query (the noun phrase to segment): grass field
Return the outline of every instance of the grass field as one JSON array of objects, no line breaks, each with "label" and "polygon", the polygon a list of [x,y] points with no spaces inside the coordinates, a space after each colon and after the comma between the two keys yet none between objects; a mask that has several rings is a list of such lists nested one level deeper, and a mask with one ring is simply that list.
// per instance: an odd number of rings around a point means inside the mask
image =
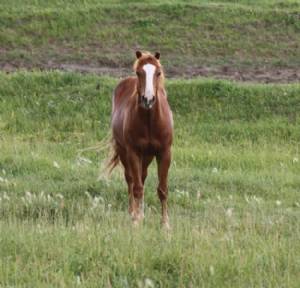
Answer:
[{"label": "grass field", "polygon": [[[111,0],[0,0],[0,108],[0,287],[213,287],[299,287],[300,276],[300,0],[191,0],[131,1]],[[167,76],[166,84],[175,123],[175,138],[169,180],[169,201],[171,232],[163,231],[160,226],[160,205],[156,192],[157,180],[155,162],[151,166],[145,189],[145,221],[139,228],[133,228],[127,212],[127,190],[120,167],[108,179],[101,171],[109,151],[98,149],[109,138],[111,95],[119,76],[130,74],[135,49],[160,51]],[[243,83],[215,80],[198,76],[232,79],[248,82]],[[275,82],[267,85],[256,82]],[[82,74],[73,71],[94,72]]]},{"label": "grass field", "polygon": [[[86,71],[92,68],[104,67],[109,68],[108,72],[114,75],[120,73],[119,68],[127,69],[131,66],[135,49],[160,50],[167,71],[171,76],[217,75],[221,77],[229,73],[231,78],[242,80],[261,79],[255,74],[262,73],[270,74],[264,81],[295,81],[300,79],[300,4],[299,0],[281,1],[274,0],[266,1],[251,0],[237,1],[210,1],[206,0],[196,1],[103,1],[89,0],[81,1],[75,0],[67,2],[63,0],[47,1],[28,1],[14,0],[10,1],[0,1],[0,66],[9,71],[20,67],[31,68],[62,68],[66,65],[76,65],[77,69]],[[281,69],[292,69],[288,76]],[[234,75],[241,73],[240,77]]]},{"label": "grass field", "polygon": [[145,190],[146,216],[144,224],[137,229],[133,229],[127,211],[127,193],[121,170],[115,171],[111,178],[98,178],[101,164],[106,155],[105,151],[79,151],[97,144],[106,137],[109,129],[112,90],[117,81],[111,78],[58,72],[23,72],[10,74],[0,73],[0,257],[0,287],[259,287],[298,287],[300,279],[300,229],[299,225],[300,207],[299,115],[300,89],[299,84],[279,85],[240,84],[214,80],[178,80],[166,81],[175,120],[175,139],[170,177],[170,208],[172,231],[169,235],[160,229],[160,206],[155,190],[156,185],[155,164],[151,167]]}]

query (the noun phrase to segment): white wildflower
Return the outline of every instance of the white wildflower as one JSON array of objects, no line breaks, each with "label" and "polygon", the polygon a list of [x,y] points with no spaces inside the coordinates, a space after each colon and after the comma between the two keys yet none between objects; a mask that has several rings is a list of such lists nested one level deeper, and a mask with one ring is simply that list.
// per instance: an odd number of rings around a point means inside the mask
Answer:
[{"label": "white wildflower", "polygon": [[103,197],[99,196],[95,198],[97,198],[99,200],[97,201],[103,203],[104,201]]},{"label": "white wildflower", "polygon": [[154,282],[149,278],[147,278],[145,279],[145,283],[144,287],[147,288],[154,288],[155,287]]},{"label": "white wildflower", "polygon": [[60,168],[60,165],[55,161],[53,161],[53,166],[58,169]]},{"label": "white wildflower", "polygon": [[283,203],[279,200],[276,200],[276,205],[279,206]]},{"label": "white wildflower", "polygon": [[37,225],[37,231],[41,234],[43,234],[45,230],[44,230],[42,225],[38,224]]},{"label": "white wildflower", "polygon": [[212,170],[212,173],[218,173],[218,170],[215,166]]},{"label": "white wildflower", "polygon": [[209,270],[211,276],[213,276],[215,274],[215,270],[213,265],[210,265]]},{"label": "white wildflower", "polygon": [[31,152],[31,156],[34,158],[38,158],[38,154],[34,152]]},{"label": "white wildflower", "polygon": [[294,164],[299,162],[299,158],[298,157],[294,157],[292,161]]},{"label": "white wildflower", "polygon": [[254,195],[253,198],[254,201],[258,203],[262,202],[261,201],[261,198],[259,198]]},{"label": "white wildflower", "polygon": [[77,160],[77,165],[90,164],[94,163],[89,159],[84,157],[78,157]]},{"label": "white wildflower", "polygon": [[203,196],[202,195],[201,191],[198,190],[196,195],[197,199],[199,199]]},{"label": "white wildflower", "polygon": [[4,192],[3,197],[3,199],[9,201],[10,199],[10,197],[6,194],[8,193]]},{"label": "white wildflower", "polygon": [[31,203],[32,201],[32,196],[31,192],[27,191],[25,193],[24,201],[27,203]]},{"label": "white wildflower", "polygon": [[176,189],[176,192],[180,198],[187,197],[188,199],[189,195],[189,192],[184,190],[180,190]]},{"label": "white wildflower", "polygon": [[173,164],[174,168],[178,167],[177,166],[177,164],[175,160],[174,159]]},{"label": "white wildflower", "polygon": [[99,197],[95,196],[92,201],[92,209],[94,209],[98,207],[102,206],[104,205],[99,205],[104,202],[104,200],[100,195]]},{"label": "white wildflower", "polygon": [[41,191],[40,196],[41,199],[45,198],[44,191]]},{"label": "white wildflower", "polygon": [[87,191],[85,191],[85,193],[89,199],[92,198],[89,192]]},{"label": "white wildflower", "polygon": [[233,213],[233,208],[228,208],[226,211],[226,216],[231,217]]},{"label": "white wildflower", "polygon": [[26,190],[25,194],[27,198],[31,198],[32,196],[31,192],[27,191]]}]

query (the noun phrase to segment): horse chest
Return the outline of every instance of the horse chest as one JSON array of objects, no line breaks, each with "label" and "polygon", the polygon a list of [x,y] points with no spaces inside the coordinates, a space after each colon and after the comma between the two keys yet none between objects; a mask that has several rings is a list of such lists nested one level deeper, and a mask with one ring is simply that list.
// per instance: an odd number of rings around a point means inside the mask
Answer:
[{"label": "horse chest", "polygon": [[124,130],[125,141],[137,150],[146,152],[147,153],[154,154],[162,149],[166,146],[171,144],[172,140],[172,120],[171,114],[168,109],[162,110],[159,113],[158,107],[151,109],[153,110],[147,111],[141,109],[134,113],[134,110],[130,110],[126,115],[124,123]]},{"label": "horse chest", "polygon": [[151,123],[148,125],[144,125],[140,127],[136,127],[130,131],[129,130],[130,141],[136,148],[137,150],[144,151],[155,154],[155,152],[161,150],[165,145],[166,141],[168,141],[168,139],[169,135],[164,135],[163,131],[164,132],[162,127],[156,123]]}]

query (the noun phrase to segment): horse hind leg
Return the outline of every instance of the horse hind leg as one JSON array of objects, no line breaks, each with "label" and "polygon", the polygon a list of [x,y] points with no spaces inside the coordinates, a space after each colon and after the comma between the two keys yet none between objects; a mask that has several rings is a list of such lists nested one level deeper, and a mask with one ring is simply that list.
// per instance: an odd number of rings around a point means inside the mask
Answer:
[{"label": "horse hind leg", "polygon": [[[152,161],[154,157],[155,156],[149,155],[150,156],[146,155],[148,156],[143,156],[142,163],[142,183],[144,187],[145,179],[146,181],[148,167]],[[140,213],[144,218],[144,193],[142,198],[139,209],[140,209]]]},{"label": "horse hind leg", "polygon": [[164,228],[169,229],[170,229],[169,221],[167,204],[168,192],[167,180],[168,176],[168,171],[170,166],[171,158],[171,153],[169,149],[161,153],[157,158],[159,183],[157,189],[158,195],[161,203],[162,213],[162,221],[161,221]]},{"label": "horse hind leg", "polygon": [[120,160],[124,168],[124,174],[125,178],[128,188],[128,199],[129,197],[128,206],[128,211],[131,216],[132,218],[133,216],[134,210],[134,206],[133,187],[133,180],[129,167],[128,162],[125,155],[126,155],[126,151],[123,149],[119,148],[119,154]]},{"label": "horse hind leg", "polygon": [[134,209],[134,205],[133,188],[133,184],[132,177],[127,169],[126,171],[125,169],[125,177],[128,187],[128,196],[129,200],[128,205],[128,210],[129,214],[133,217]]},{"label": "horse hind leg", "polygon": [[133,150],[132,149],[128,149],[127,153],[128,165],[129,170],[132,177],[132,186],[133,204],[133,208],[132,219],[134,224],[138,224],[142,220],[144,216],[143,211],[143,200],[144,192],[142,178],[142,157]]}]

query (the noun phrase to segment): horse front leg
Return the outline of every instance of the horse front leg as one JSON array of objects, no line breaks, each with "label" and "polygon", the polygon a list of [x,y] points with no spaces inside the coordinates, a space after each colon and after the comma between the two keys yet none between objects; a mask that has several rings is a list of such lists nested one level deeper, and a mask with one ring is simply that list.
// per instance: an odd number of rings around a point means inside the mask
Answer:
[{"label": "horse front leg", "polygon": [[142,174],[142,159],[135,151],[131,150],[130,150],[128,151],[127,152],[128,164],[130,171],[130,172],[132,179],[132,193],[133,199],[131,199],[132,203],[132,219],[134,224],[138,224],[144,217],[143,204],[144,193],[143,189]]},{"label": "horse front leg", "polygon": [[129,199],[128,206],[128,211],[131,216],[133,216],[134,208],[133,190],[133,186],[132,175],[131,177],[129,170],[128,172],[128,168],[125,168],[125,177],[128,187],[128,195]]},{"label": "horse front leg", "polygon": [[171,160],[171,154],[170,147],[162,152],[157,156],[158,172],[158,176],[159,182],[157,190],[159,198],[161,203],[162,215],[162,221],[161,221],[164,228],[169,229],[170,229],[169,221],[167,204],[168,192],[168,187],[167,183],[168,177],[168,171],[170,166]]}]

